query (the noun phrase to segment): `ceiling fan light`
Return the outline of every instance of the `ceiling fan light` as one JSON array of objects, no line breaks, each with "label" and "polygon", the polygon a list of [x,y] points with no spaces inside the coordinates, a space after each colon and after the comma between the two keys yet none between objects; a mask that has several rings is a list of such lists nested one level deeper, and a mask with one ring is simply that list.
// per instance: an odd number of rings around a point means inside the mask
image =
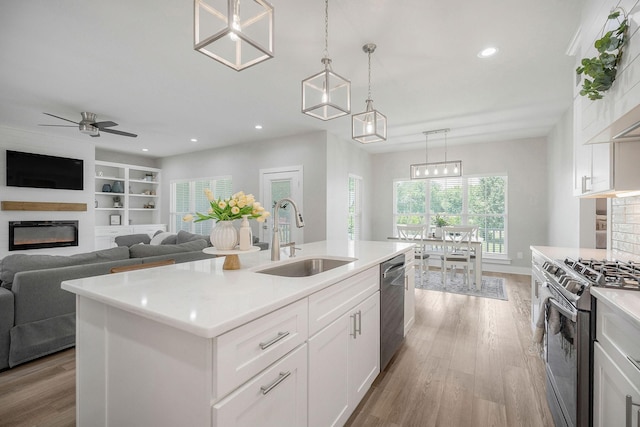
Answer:
[{"label": "ceiling fan light", "polygon": [[194,0],[194,49],[220,62],[237,71],[253,66],[274,56],[274,38],[273,34],[274,26],[273,6],[265,0],[223,0]]}]

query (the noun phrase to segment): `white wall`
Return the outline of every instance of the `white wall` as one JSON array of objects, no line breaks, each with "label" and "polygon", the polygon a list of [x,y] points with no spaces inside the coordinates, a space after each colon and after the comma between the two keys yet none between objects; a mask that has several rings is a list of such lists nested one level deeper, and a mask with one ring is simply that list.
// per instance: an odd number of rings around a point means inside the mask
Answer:
[{"label": "white wall", "polygon": [[357,175],[363,178],[362,189],[363,214],[361,232],[361,240],[372,240],[372,232],[371,214],[372,210],[371,200],[374,187],[371,164],[372,156],[361,148],[359,143],[352,141],[346,141],[329,134],[327,138],[327,206],[326,210],[327,240],[343,240],[347,238],[348,222],[348,180],[349,174]]},{"label": "white wall", "polygon": [[160,159],[157,159],[148,157],[141,155],[135,155],[128,153],[115,152],[96,148],[95,153],[95,160],[117,163],[155,168],[159,168]]},{"label": "white wall", "polygon": [[[530,245],[545,245],[547,241],[547,155],[546,140],[541,138],[457,146],[449,146],[447,158],[463,160],[463,171],[465,175],[486,174],[508,174],[508,257],[512,259],[512,266],[524,271],[530,266]],[[373,239],[384,240],[393,233],[392,200],[392,184],[395,179],[409,179],[409,167],[411,163],[421,162],[425,155],[424,150],[379,154],[373,155],[372,167],[374,171],[373,216]],[[432,162],[445,157],[442,148],[429,148],[429,157]],[[522,258],[516,257],[520,251]]]},{"label": "white wall", "polygon": [[[87,212],[31,211],[0,211],[0,258],[10,254],[19,253],[55,254],[62,255],[92,251],[94,247],[94,149],[94,145],[89,138],[80,141],[69,138],[61,138],[46,134],[9,128],[0,126],[0,200],[6,201],[87,203]],[[41,154],[80,159],[84,160],[84,191],[10,187],[6,187],[6,157],[5,153],[6,149]],[[24,250],[8,252],[8,221],[38,221],[40,220],[79,220],[79,246],[75,247]]]},{"label": "white wall", "polygon": [[[297,165],[303,165],[304,171],[303,183],[304,187],[302,203],[296,201],[301,209],[305,220],[304,239],[306,243],[326,239],[326,197],[327,193],[326,166],[327,137],[325,131],[239,145],[162,158],[159,166],[162,170],[162,194],[167,196],[162,198],[161,209],[162,215],[161,220],[164,224],[169,222],[170,198],[170,180],[189,178],[201,178],[228,175],[232,175],[234,191],[243,191],[259,197],[259,169],[264,169]],[[252,220],[253,233],[258,236],[256,225]]]}]

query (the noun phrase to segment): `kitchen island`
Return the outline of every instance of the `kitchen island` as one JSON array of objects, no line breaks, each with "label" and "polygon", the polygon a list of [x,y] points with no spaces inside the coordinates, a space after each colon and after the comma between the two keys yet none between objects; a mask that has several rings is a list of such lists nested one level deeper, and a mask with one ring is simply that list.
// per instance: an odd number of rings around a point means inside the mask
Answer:
[{"label": "kitchen island", "polygon": [[[412,252],[412,245],[406,243],[329,241],[302,245],[298,257],[274,263],[266,251],[240,255],[241,270],[223,270],[223,259],[214,259],[62,282],[62,288],[77,294],[77,425],[155,425],[225,426],[246,425],[326,425],[327,420],[344,423],[379,373],[379,264],[395,255]],[[313,257],[324,257],[352,262],[310,277],[283,277],[257,272],[264,268]],[[326,372],[326,366],[332,367],[334,372]]]}]

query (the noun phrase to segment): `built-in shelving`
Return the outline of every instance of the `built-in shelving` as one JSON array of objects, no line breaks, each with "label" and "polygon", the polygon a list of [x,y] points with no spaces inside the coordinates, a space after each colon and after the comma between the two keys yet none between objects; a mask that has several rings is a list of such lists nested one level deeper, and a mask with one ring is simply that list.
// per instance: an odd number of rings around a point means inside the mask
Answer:
[{"label": "built-in shelving", "polygon": [[[120,215],[120,225],[159,224],[160,183],[161,169],[101,161],[95,161],[95,200],[96,226],[104,226],[112,224],[111,215]],[[110,189],[121,186],[121,192],[103,191],[107,183]],[[120,201],[115,200],[116,196]]]}]

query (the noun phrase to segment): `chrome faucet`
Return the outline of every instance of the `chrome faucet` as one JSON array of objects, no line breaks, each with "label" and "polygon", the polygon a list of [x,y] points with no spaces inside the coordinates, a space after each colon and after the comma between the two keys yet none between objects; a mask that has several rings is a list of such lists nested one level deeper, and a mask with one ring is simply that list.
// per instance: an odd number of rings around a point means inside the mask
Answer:
[{"label": "chrome faucet", "polygon": [[303,218],[295,202],[289,198],[284,198],[276,202],[273,221],[274,222],[271,246],[271,260],[276,261],[280,260],[280,248],[288,246],[291,248],[291,256],[294,256],[295,252],[295,242],[289,242],[288,244],[280,245],[279,226],[279,211],[281,203],[288,202],[293,206],[296,220],[296,227],[300,228],[304,227],[304,223]]}]

